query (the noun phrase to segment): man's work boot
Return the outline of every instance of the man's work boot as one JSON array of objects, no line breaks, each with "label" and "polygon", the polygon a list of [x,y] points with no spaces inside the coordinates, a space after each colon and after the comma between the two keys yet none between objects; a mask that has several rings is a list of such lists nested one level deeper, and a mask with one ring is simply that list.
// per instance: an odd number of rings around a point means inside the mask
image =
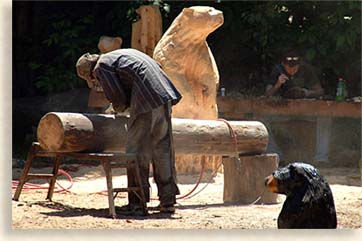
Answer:
[{"label": "man's work boot", "polygon": [[160,212],[163,213],[168,213],[172,214],[175,213],[175,209],[174,204],[170,204],[166,205],[161,205],[160,208]]},{"label": "man's work boot", "polygon": [[120,213],[121,215],[138,216],[146,216],[148,215],[148,211],[146,207],[146,209],[140,204],[128,204],[121,207],[116,207],[116,211]]}]

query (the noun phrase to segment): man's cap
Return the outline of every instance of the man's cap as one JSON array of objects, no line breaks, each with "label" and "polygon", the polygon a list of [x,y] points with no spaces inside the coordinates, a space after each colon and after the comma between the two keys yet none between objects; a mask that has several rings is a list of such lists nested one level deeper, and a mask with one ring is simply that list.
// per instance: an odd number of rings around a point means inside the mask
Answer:
[{"label": "man's cap", "polygon": [[300,56],[298,52],[294,50],[290,51],[288,51],[285,53],[283,55],[282,61],[287,64],[291,67],[293,67],[299,64],[300,60]]},{"label": "man's cap", "polygon": [[88,81],[92,81],[90,80],[93,79],[91,76],[92,71],[96,63],[95,58],[96,57],[98,57],[98,55],[92,55],[89,53],[85,53],[79,58],[76,64],[76,68],[78,76]]}]

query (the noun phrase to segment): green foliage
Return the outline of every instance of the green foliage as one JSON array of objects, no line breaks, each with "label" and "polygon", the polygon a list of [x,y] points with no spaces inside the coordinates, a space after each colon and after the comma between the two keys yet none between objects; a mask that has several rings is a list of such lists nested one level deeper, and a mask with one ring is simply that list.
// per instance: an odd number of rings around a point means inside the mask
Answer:
[{"label": "green foliage", "polygon": [[[53,53],[49,56],[44,56],[44,61],[40,62],[34,61],[29,63],[29,67],[33,70],[41,70],[41,74],[36,79],[35,85],[45,93],[52,93],[74,88],[81,86],[82,82],[75,74],[75,63],[80,54],[79,50],[84,46],[90,46],[97,41],[97,38],[82,38],[81,35],[87,32],[88,25],[94,24],[94,18],[89,16],[84,17],[76,21],[72,22],[72,20],[66,18],[64,14],[55,15],[50,28],[48,37],[42,43],[42,48],[47,49],[51,49]],[[95,51],[94,48],[89,50]]]},{"label": "green foliage", "polygon": [[[278,55],[282,51],[287,47],[295,47],[303,51],[307,60],[316,64],[322,64],[328,67],[336,66],[336,57],[331,57],[331,54],[336,55],[340,55],[344,57],[353,55],[360,54],[361,19],[361,4],[358,2],[313,2],[309,1],[285,2],[270,2],[259,3],[249,10],[245,11],[241,14],[241,22],[243,31],[251,33],[245,35],[250,37],[244,39],[244,43],[253,46],[263,60],[263,52],[267,56],[271,57],[274,62]],[[341,69],[338,71],[342,72],[343,66],[338,65]]]},{"label": "green foliage", "polygon": [[[34,82],[36,87],[41,93],[46,94],[58,92],[83,86],[86,86],[85,82],[77,77],[75,70],[75,64],[80,55],[86,52],[98,53],[98,50],[96,46],[100,36],[104,35],[113,36],[121,36],[123,39],[123,46],[129,46],[131,35],[131,24],[139,18],[135,11],[139,6],[149,4],[159,5],[162,12],[166,14],[169,10],[169,5],[161,0],[136,1],[122,2],[85,2],[76,4],[77,6],[65,2],[59,4],[45,3],[38,7],[42,14],[36,17],[41,24],[45,24],[41,39],[37,46],[32,46],[28,66],[35,76]],[[64,11],[60,11],[61,7]]]},{"label": "green foliage", "polygon": [[[280,54],[288,47],[296,47],[303,52],[306,59],[322,71],[329,70],[335,75],[350,75],[351,70],[360,73],[361,49],[361,3],[357,1],[225,1],[221,0],[213,1],[186,1],[138,0],[125,2],[79,2],[72,4],[72,2],[30,2],[33,11],[37,13],[33,15],[34,25],[38,27],[41,32],[34,36],[35,32],[30,28],[27,35],[23,34],[15,39],[15,45],[16,61],[27,63],[36,87],[45,94],[56,92],[87,85],[76,76],[74,65],[78,57],[85,52],[97,52],[96,46],[100,35],[119,36],[123,38],[123,47],[130,47],[131,33],[131,24],[139,18],[135,11],[139,6],[147,4],[158,4],[163,14],[164,31],[184,8],[197,5],[213,6],[224,13],[224,24],[216,31],[209,36],[208,41],[219,67],[220,77],[238,89],[250,90],[260,93],[256,90],[262,87],[272,65],[279,61]],[[15,9],[19,3],[15,1]],[[238,76],[239,82],[234,82]],[[232,68],[236,65],[241,67]],[[16,37],[16,27],[14,31]]]},{"label": "green foliage", "polygon": [[[224,38],[222,43],[224,47],[223,58],[225,58],[225,49],[229,45],[233,45],[244,53],[239,59],[238,65],[250,69],[243,72],[244,78],[239,84],[240,88],[246,90],[253,90],[250,84],[263,86],[262,82],[266,81],[271,67],[278,61],[281,54],[288,48],[296,48],[303,54],[306,60],[318,68],[319,73],[333,72],[333,76],[341,75],[347,78],[352,70],[360,74],[361,44],[361,3],[356,1],[280,1],[236,2],[222,1],[218,4],[213,5],[224,12],[225,23],[215,34],[222,36],[228,36],[229,40]],[[360,78],[353,79],[355,87],[360,89]],[[246,79],[249,74],[255,76],[259,75],[258,79]],[[331,85],[335,85],[334,77],[328,77]],[[223,59],[218,62],[226,61]]]},{"label": "green foliage", "polygon": [[[75,68],[75,64],[80,55],[86,52],[98,53],[97,45],[100,36],[105,35],[126,37],[124,44],[127,44],[127,40],[131,34],[129,21],[126,18],[126,11],[130,2],[119,2],[112,4],[93,2],[78,3],[76,7],[73,3],[62,2],[57,4],[47,3],[40,3],[36,5],[39,16],[36,17],[36,21],[41,27],[42,32],[30,37],[37,38],[30,42],[31,47],[27,48],[20,43],[16,43],[20,53],[27,52],[20,61],[26,61],[34,79],[34,84],[40,94],[49,94],[80,87],[85,87],[86,83],[77,76]],[[119,27],[124,25],[129,27]]]}]

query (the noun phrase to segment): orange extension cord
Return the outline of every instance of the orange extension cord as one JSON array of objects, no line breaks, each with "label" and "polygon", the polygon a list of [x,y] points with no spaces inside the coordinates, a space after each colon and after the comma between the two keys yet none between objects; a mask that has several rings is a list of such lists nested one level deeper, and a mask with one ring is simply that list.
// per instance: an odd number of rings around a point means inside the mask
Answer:
[{"label": "orange extension cord", "polygon": [[[56,183],[55,192],[60,193],[70,193],[77,194],[69,190],[73,187],[74,182],[70,174],[64,170],[59,168],[57,176],[63,175],[69,180],[70,184],[68,187],[63,187],[57,180]],[[48,189],[48,186],[43,186],[39,184],[36,184],[28,182],[24,184],[23,191],[38,190],[44,189]],[[13,180],[12,183],[12,190],[16,189],[19,183],[19,180]],[[107,190],[103,190],[103,191],[92,193],[94,194],[107,195]],[[78,165],[72,169],[72,171],[76,171],[79,167],[84,166],[91,166],[89,165]]]},{"label": "orange extension cord", "polygon": [[[65,188],[58,182],[56,182],[56,186],[57,185],[59,189],[55,190],[55,192],[70,192],[69,190],[71,189],[73,185],[73,181],[71,176],[65,171],[61,169],[60,168],[58,172],[58,176],[61,175],[65,175],[70,182],[70,184],[69,186]],[[24,191],[38,189],[47,189],[49,188],[38,184],[30,183],[25,183],[23,189]],[[19,180],[13,180],[12,183],[12,189],[16,189],[19,183]]]}]

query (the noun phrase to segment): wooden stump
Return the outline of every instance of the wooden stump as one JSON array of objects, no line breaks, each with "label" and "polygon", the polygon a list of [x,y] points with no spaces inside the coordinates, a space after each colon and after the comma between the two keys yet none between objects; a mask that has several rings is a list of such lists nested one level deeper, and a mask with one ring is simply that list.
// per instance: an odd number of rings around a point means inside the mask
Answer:
[{"label": "wooden stump", "polygon": [[265,190],[264,179],[278,168],[279,158],[277,154],[261,154],[263,155],[245,156],[240,157],[240,162],[233,158],[224,158],[224,194],[223,199],[225,203],[229,203],[236,202],[244,204],[250,204],[256,200],[261,195],[262,195],[261,199],[256,203],[272,204],[277,202],[277,194],[271,193]]}]

